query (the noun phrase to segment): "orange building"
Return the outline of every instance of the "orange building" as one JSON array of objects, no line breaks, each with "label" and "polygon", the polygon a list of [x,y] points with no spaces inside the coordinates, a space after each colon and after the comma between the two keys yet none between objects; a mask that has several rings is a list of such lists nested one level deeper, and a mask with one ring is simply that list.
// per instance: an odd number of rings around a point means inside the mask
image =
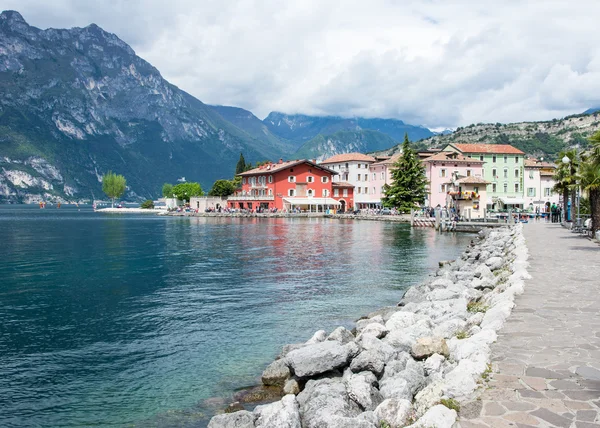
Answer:
[{"label": "orange building", "polygon": [[297,160],[284,162],[281,160],[277,163],[270,163],[239,174],[242,179],[241,189],[238,189],[234,195],[228,198],[228,208],[243,209],[252,211],[281,210],[291,211],[296,210],[315,212],[324,212],[328,210],[341,210],[353,205],[353,186],[345,187],[338,181],[334,187],[332,178],[337,172],[308,160]]}]

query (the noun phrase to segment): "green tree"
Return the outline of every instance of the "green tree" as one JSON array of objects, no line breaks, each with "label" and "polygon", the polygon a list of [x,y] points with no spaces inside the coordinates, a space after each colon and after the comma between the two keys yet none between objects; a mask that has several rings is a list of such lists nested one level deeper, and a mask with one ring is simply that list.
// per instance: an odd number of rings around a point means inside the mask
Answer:
[{"label": "green tree", "polygon": [[[556,161],[557,167],[554,177],[556,183],[553,190],[563,194],[563,199],[565,214],[566,217],[567,202],[569,193],[571,193],[571,201],[575,201],[576,197],[577,182],[576,173],[580,163],[580,159],[576,149],[567,150],[560,151]],[[576,208],[574,203],[572,203],[571,212],[571,219],[577,218]],[[562,159],[566,156],[569,160],[569,163],[564,163]]]},{"label": "green tree", "polygon": [[173,185],[169,183],[164,183],[162,189],[162,193],[163,197],[168,198],[172,198],[173,196]]},{"label": "green tree", "polygon": [[175,185],[172,189],[173,193],[177,199],[181,200],[188,203],[191,197],[202,196],[204,193],[199,183],[193,182],[186,182]]},{"label": "green tree", "polygon": [[600,165],[600,130],[593,135],[589,138],[589,141],[591,145],[591,159],[590,159],[592,162]]},{"label": "green tree", "polygon": [[126,189],[126,179],[121,175],[116,174],[109,170],[102,178],[102,189],[105,194],[110,198],[112,202],[111,206],[114,208],[114,200],[122,196]]},{"label": "green tree", "polygon": [[143,209],[153,209],[154,207],[154,202],[151,200],[146,200],[139,206]]},{"label": "green tree", "polygon": [[382,200],[383,205],[390,208],[394,207],[403,212],[409,212],[411,208],[414,208],[423,203],[426,196],[426,187],[428,183],[425,174],[425,168],[410,145],[407,134],[405,136],[402,147],[402,154],[392,168],[392,184],[384,186],[384,196]]},{"label": "green tree", "polygon": [[588,193],[589,197],[592,223],[591,229],[594,237],[597,230],[600,230],[600,165],[593,159],[581,162],[578,170],[577,179],[582,189]]},{"label": "green tree", "polygon": [[240,157],[236,165],[235,174],[236,175],[241,173],[247,170],[247,165],[245,161],[244,157],[242,153],[240,153]]},{"label": "green tree", "polygon": [[213,196],[226,197],[234,193],[236,188],[235,184],[232,181],[220,179],[222,180],[216,180],[208,194],[209,196]]}]

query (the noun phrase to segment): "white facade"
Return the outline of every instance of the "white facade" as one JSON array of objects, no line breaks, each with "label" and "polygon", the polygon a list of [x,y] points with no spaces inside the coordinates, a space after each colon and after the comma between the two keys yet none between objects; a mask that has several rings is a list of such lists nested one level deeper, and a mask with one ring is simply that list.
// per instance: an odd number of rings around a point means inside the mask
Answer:
[{"label": "white facade", "polygon": [[539,207],[540,212],[545,212],[547,207],[554,203],[558,204],[559,200],[559,195],[551,190],[556,183],[553,177],[554,165],[528,158],[525,162],[523,191],[525,201],[524,208],[534,211]]},{"label": "white facade", "polygon": [[320,163],[339,174],[333,176],[333,182],[347,182],[354,186],[354,209],[358,209],[361,204],[375,204],[381,201],[373,194],[371,194],[370,181],[370,173],[369,166],[376,161],[375,159],[367,155],[356,153],[337,155],[323,161]]}]

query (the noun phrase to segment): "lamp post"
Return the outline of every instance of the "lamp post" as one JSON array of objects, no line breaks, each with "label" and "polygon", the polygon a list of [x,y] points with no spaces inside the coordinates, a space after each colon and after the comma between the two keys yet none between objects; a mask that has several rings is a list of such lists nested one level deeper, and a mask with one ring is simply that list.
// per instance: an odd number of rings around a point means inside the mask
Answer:
[{"label": "lamp post", "polygon": [[[573,221],[574,215],[573,216],[573,211],[575,208],[575,199],[579,189],[578,190],[577,182],[576,185],[576,189],[573,189],[571,193],[571,201],[570,220]],[[568,165],[570,164],[570,174],[572,178],[575,174],[574,165],[570,158],[566,155],[562,158],[562,160],[563,164]],[[577,212],[575,213],[578,217],[579,215],[579,207],[577,207]],[[577,201],[578,205],[579,201]]]}]

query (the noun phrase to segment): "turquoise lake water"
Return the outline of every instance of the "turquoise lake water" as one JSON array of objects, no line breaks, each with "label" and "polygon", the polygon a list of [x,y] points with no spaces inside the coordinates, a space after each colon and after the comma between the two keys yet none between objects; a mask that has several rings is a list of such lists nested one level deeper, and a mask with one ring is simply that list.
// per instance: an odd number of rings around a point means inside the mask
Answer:
[{"label": "turquoise lake water", "polygon": [[255,384],[265,366],[277,355],[282,345],[306,340],[320,327],[329,331],[340,325],[350,327],[355,319],[379,307],[396,304],[407,287],[416,283],[437,266],[439,260],[456,258],[473,236],[456,234],[438,234],[430,229],[411,229],[408,225],[381,222],[296,219],[167,218],[150,215],[109,215],[71,207],[41,209],[29,206],[0,206],[0,427],[158,426],[205,427],[209,416],[238,388]]}]

